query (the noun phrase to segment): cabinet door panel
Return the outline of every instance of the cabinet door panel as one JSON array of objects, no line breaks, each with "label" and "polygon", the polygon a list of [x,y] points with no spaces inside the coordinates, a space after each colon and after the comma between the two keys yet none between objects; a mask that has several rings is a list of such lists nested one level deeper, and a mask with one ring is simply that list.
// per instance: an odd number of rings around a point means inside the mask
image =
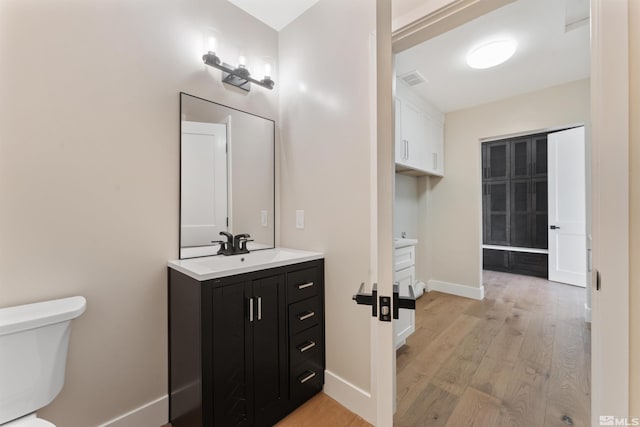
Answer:
[{"label": "cabinet door panel", "polygon": [[508,141],[501,141],[488,143],[486,147],[487,162],[487,168],[485,172],[487,179],[505,179],[509,177],[509,160],[510,154]]},{"label": "cabinet door panel", "polygon": [[[415,310],[407,310],[401,309],[399,312],[399,318],[393,322],[394,330],[394,340],[396,349],[403,345],[408,337],[415,331]],[[409,295],[409,287],[414,285],[415,279],[415,267],[409,267],[395,272],[395,276],[394,280],[398,283],[400,297]]]},{"label": "cabinet door panel", "polygon": [[249,283],[240,282],[213,289],[213,329],[212,340],[214,405],[213,410],[214,425],[218,426],[241,427],[253,425],[254,421],[253,407],[252,368],[250,353],[251,324],[246,320],[248,316],[248,297],[250,287]]},{"label": "cabinet door panel", "polygon": [[528,178],[523,180],[512,180],[510,184],[511,189],[510,208],[510,246],[528,247],[531,243],[531,200],[530,187],[531,183]]},{"label": "cabinet door panel", "polygon": [[527,178],[530,176],[531,158],[531,140],[528,138],[523,138],[512,140],[510,149],[511,155],[511,178]]},{"label": "cabinet door panel", "polygon": [[533,192],[532,197],[532,211],[534,217],[532,227],[532,247],[537,248],[548,248],[548,188],[547,177],[543,178],[536,178],[532,180],[532,188]]},{"label": "cabinet door panel", "polygon": [[532,138],[532,162],[533,166],[532,175],[534,177],[547,177],[547,134]]},{"label": "cabinet door panel", "polygon": [[488,190],[487,201],[487,219],[486,223],[487,229],[487,244],[505,245],[509,244],[509,220],[508,216],[509,206],[509,181],[499,181],[497,182],[489,182],[487,185]]},{"label": "cabinet door panel", "polygon": [[254,391],[256,419],[261,420],[268,419],[272,413],[277,413],[286,399],[286,390],[281,373],[286,371],[286,359],[284,354],[287,347],[286,342],[284,318],[282,310],[284,302],[284,282],[282,276],[278,275],[253,281],[253,298],[255,302],[255,309],[253,325],[253,357]]},{"label": "cabinet door panel", "polygon": [[406,159],[404,163],[409,166],[423,170],[428,169],[427,154],[427,137],[428,133],[427,124],[427,119],[424,114],[415,106],[407,102],[403,102],[402,119],[402,139],[407,141],[406,154]]}]

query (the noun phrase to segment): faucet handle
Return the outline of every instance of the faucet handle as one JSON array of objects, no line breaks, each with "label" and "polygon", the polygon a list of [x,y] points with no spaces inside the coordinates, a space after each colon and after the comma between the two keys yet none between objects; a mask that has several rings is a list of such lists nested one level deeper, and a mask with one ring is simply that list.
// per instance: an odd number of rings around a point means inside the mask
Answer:
[{"label": "faucet handle", "polygon": [[247,243],[250,242],[254,241],[254,239],[248,239],[244,238],[240,240],[241,244],[241,250],[244,251],[248,251],[247,247]]},{"label": "faucet handle", "polygon": [[227,242],[223,241],[213,241],[210,243],[215,244],[219,244],[220,247],[218,251],[217,252],[218,255],[223,254],[227,252],[227,247],[226,249]]}]

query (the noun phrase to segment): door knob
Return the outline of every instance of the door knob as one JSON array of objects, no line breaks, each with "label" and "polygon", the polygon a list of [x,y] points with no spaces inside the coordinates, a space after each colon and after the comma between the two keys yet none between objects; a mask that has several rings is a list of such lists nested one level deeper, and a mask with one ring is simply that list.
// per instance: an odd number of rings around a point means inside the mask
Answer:
[{"label": "door knob", "polygon": [[550,229],[553,230],[560,229],[560,227],[559,226],[551,225],[550,224]]}]

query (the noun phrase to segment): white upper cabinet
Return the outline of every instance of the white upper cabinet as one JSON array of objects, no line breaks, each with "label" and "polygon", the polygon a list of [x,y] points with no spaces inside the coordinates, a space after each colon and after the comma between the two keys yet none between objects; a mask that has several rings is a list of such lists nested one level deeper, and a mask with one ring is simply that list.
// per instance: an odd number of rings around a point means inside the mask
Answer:
[{"label": "white upper cabinet", "polygon": [[397,88],[397,96],[395,102],[395,155],[396,171],[414,175],[429,175],[444,176],[444,148],[443,131],[444,125],[443,114],[424,101],[416,97],[404,83],[398,81]]}]

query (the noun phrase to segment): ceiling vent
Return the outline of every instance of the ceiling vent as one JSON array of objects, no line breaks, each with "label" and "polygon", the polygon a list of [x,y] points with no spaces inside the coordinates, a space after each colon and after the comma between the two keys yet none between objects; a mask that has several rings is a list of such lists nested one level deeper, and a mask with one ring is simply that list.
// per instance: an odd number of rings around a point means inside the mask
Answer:
[{"label": "ceiling vent", "polygon": [[427,79],[423,76],[416,70],[415,70],[399,75],[398,77],[403,81],[410,86],[414,86],[422,83],[426,83]]}]

